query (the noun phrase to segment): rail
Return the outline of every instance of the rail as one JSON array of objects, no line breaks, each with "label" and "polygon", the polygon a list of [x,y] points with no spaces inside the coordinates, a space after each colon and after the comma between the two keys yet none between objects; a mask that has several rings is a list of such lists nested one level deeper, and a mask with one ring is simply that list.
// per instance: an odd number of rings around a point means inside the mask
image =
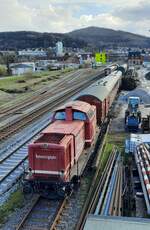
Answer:
[{"label": "rail", "polygon": [[101,172],[101,167],[98,167],[90,190],[86,201],[82,212],[78,223],[76,226],[76,230],[82,230],[84,227],[86,220],[87,217],[89,213],[92,213],[96,215],[116,215],[121,216],[122,206],[122,165],[121,165],[117,149],[113,148],[113,149],[109,157],[103,172]]},{"label": "rail", "polygon": [[15,133],[19,130],[26,126],[28,124],[32,122],[43,115],[45,113],[51,110],[55,107],[59,105],[63,102],[68,99],[72,96],[79,92],[83,89],[87,87],[94,81],[100,77],[103,73],[104,72],[100,72],[100,73],[93,77],[89,81],[89,79],[76,84],[76,86],[71,87],[68,91],[68,89],[64,92],[55,97],[51,100],[46,101],[45,103],[39,106],[33,110],[31,110],[29,114],[22,114],[24,115],[20,118],[15,119],[14,121],[9,123],[4,127],[2,128],[1,126],[0,135],[0,140],[3,140]]},{"label": "rail", "polygon": [[33,210],[35,206],[36,206],[40,199],[40,196],[37,196],[32,205],[21,221],[18,226],[17,226],[15,230],[21,230],[27,219]]}]

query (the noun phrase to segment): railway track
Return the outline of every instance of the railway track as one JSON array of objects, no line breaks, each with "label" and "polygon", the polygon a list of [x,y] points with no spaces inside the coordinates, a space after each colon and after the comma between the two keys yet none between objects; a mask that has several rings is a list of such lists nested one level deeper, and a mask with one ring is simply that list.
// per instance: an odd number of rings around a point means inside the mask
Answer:
[{"label": "railway track", "polygon": [[35,122],[31,125],[24,129],[19,133],[15,135],[11,138],[5,142],[6,143],[0,145],[0,164],[15,152],[18,150],[27,143],[36,135],[49,124],[50,124],[50,114],[47,114],[49,115],[42,117],[44,118],[37,121],[39,122]]},{"label": "railway track", "polygon": [[31,95],[26,98],[22,99],[21,101],[19,100],[16,101],[16,105],[9,105],[9,102],[6,108],[6,104],[5,106],[1,106],[0,117],[1,120],[4,120],[7,116],[11,114],[18,113],[18,109],[21,113],[22,109],[23,109],[36,103],[43,99],[48,95],[52,95],[58,90],[60,90],[59,86],[60,87],[64,87],[66,82],[69,81],[70,77],[72,80],[72,77],[76,78],[79,74],[80,73],[79,70],[74,73],[69,74],[66,76],[65,76],[53,83],[51,83],[51,87],[50,89],[46,86],[47,87],[42,87],[42,89],[38,90]]},{"label": "railway track", "polygon": [[[16,183],[23,173],[24,171],[27,167],[27,155],[28,151],[27,147],[30,142],[33,141],[33,137],[37,138],[38,133],[43,129],[50,123],[50,118],[49,120],[48,115],[44,120],[44,118],[39,122],[31,128],[29,128],[29,130],[24,129],[24,133],[23,130],[20,135],[18,134],[15,139],[13,143],[8,144],[6,149],[6,145],[3,146],[3,148],[1,144],[0,157],[0,193],[1,197]],[[61,97],[60,100],[55,100],[55,103],[50,107],[49,105],[45,107],[45,108],[44,112],[43,109],[35,113],[35,117],[40,116],[39,113],[42,114],[51,108],[51,109],[58,105],[62,102],[69,97],[70,97],[70,89],[69,92],[67,90],[65,97]],[[71,93],[75,94],[76,90],[80,90],[82,87],[86,87],[81,85],[81,88],[77,87],[76,87],[74,92]],[[33,121],[33,115],[29,117],[28,118],[28,122]],[[11,132],[11,128],[9,128],[8,132],[10,133]],[[23,127],[22,121],[21,123],[21,127]],[[18,129],[19,122],[18,124],[16,124]],[[13,128],[12,131],[13,133]]]},{"label": "railway track", "polygon": [[[89,191],[89,183],[83,183],[85,182],[85,178],[84,177],[84,182],[82,183],[81,190],[79,190],[74,194],[73,194],[62,208],[61,211],[58,211],[57,209],[58,214],[58,218],[54,218],[54,225],[50,227],[52,228],[50,229],[66,229],[63,227],[68,226],[68,229],[72,229],[73,224],[75,228],[81,213],[82,208],[85,202],[85,199]],[[34,207],[37,205],[35,205],[27,216],[32,216],[32,215],[34,212]],[[24,225],[26,227],[25,223],[26,221],[28,219],[24,218],[26,219],[22,226],[21,227],[21,229]],[[6,160],[10,158],[8,157],[3,161],[4,163],[5,161]],[[71,220],[68,221],[68,218],[71,217]],[[37,228],[32,228],[37,230],[39,229]],[[72,216],[73,218],[73,223],[72,220]],[[75,208],[76,205],[76,210]],[[45,228],[40,228],[43,229]],[[65,220],[65,224],[64,222]],[[29,229],[28,227],[27,229]]]},{"label": "railway track", "polygon": [[21,137],[18,137],[18,133],[14,139],[14,143],[12,145],[8,145],[8,149],[4,152],[3,151],[5,150],[5,146],[3,146],[0,157],[0,203],[6,202],[5,201],[7,197],[7,193],[17,182],[24,172],[28,165],[27,159],[28,151],[28,145],[33,139],[38,137],[40,131],[50,123],[49,115],[44,117],[39,121],[37,122],[27,129],[27,128],[22,131],[26,133]]},{"label": "railway track", "polygon": [[[19,219],[19,224],[15,225],[15,229],[21,229],[42,230],[40,229],[49,230],[55,230],[64,229],[71,230],[76,228],[78,224],[80,218],[82,214],[82,210],[84,207],[84,205],[90,191],[90,187],[93,187],[93,183],[91,186],[92,179],[93,181],[93,176],[91,173],[91,169],[89,170],[93,162],[93,159],[90,159],[83,173],[83,175],[81,179],[81,186],[70,195],[70,196],[71,197],[65,198],[63,202],[58,204],[58,203],[53,204],[51,201],[46,201],[45,199],[47,206],[43,204],[43,208],[38,211],[41,198],[37,196],[37,202],[36,200],[28,211],[23,217],[21,221]],[[94,148],[92,151],[99,152],[101,153],[101,149],[98,148],[98,146],[102,147],[103,139],[105,142],[105,129],[107,134],[108,129],[104,126],[105,128],[101,130]],[[107,162],[107,169],[109,169],[114,159],[116,158],[115,151],[110,155],[111,159]],[[105,178],[103,178],[103,182],[105,182]],[[50,209],[52,208],[50,207],[56,207],[54,208]]]},{"label": "railway track", "polygon": [[82,212],[91,187],[93,186],[93,182],[92,184],[93,179],[94,171],[91,171],[91,167],[93,163],[97,153],[98,155],[103,145],[102,144],[104,140],[105,142],[105,136],[108,130],[106,129],[109,122],[105,124],[104,124],[98,137],[93,152],[93,158],[91,158],[88,162],[84,171],[81,179],[81,183],[79,189],[73,193],[72,194],[66,204],[61,210],[55,218],[53,224],[50,229],[51,230],[60,230],[64,229],[71,230],[76,229],[76,225],[77,226],[79,221],[82,214]]},{"label": "railway track", "polygon": [[66,203],[57,214],[50,229],[51,230],[63,230],[61,229],[71,230],[75,229],[76,224],[77,224],[80,217],[81,211],[87,196],[90,186],[90,182],[92,181],[88,178],[84,178],[82,179],[81,180],[81,184],[79,189],[73,193],[67,201]]},{"label": "railway track", "polygon": [[[71,230],[75,229],[75,226],[78,221],[83,206],[90,186],[90,179],[85,178],[81,180],[81,184],[79,188],[71,193],[69,197],[65,197],[63,200],[57,201],[50,200],[44,199],[39,196],[37,197],[28,211],[17,225],[16,224],[15,230],[55,230],[64,229]],[[41,205],[41,201],[43,205],[41,209],[40,207]],[[44,200],[44,205],[43,203]]]},{"label": "railway track", "polygon": [[98,75],[89,80],[89,78],[87,81],[87,79],[79,83],[76,83],[76,84],[65,91],[60,93],[55,97],[50,98],[52,99],[48,99],[43,102],[35,108],[33,109],[35,110],[30,110],[29,113],[24,114],[19,118],[16,119],[11,122],[7,123],[0,131],[0,139],[1,141],[5,139],[13,134],[17,132],[27,125],[34,121],[47,112],[51,110],[63,102],[68,99],[75,94],[79,92],[83,89],[87,87],[93,82],[97,79],[99,78],[100,72]]},{"label": "railway track", "polygon": [[[43,89],[39,90],[32,95],[30,97],[17,102],[15,106],[11,105],[11,106],[8,105],[7,107],[1,108],[0,115],[1,122],[8,119],[11,116],[19,115],[23,114],[24,110],[25,110],[32,107],[38,103],[39,103],[45,100],[50,97],[54,96],[61,91],[65,90],[74,84],[80,83],[82,78],[84,81],[85,79],[85,74],[90,77],[88,74],[88,71],[83,70],[85,71],[78,70],[77,72],[70,74],[66,76],[51,84],[49,88],[48,86],[41,88]],[[0,130],[1,128],[3,126],[0,126]]]},{"label": "railway track", "polygon": [[56,213],[58,213],[65,204],[67,198],[61,201],[57,201],[49,200],[43,198],[39,196],[38,195],[32,204],[32,205],[21,221],[16,227],[15,229],[18,230],[48,230],[53,223],[53,221],[56,215]]},{"label": "railway track", "polygon": [[84,206],[78,222],[75,229],[79,230],[83,229],[85,224],[86,220],[88,214],[101,215],[105,215],[121,216],[122,206],[122,166],[119,160],[118,150],[114,149],[113,150],[110,155],[104,170],[105,171],[101,172],[100,167],[98,169],[93,180],[93,182]]},{"label": "railway track", "polygon": [[[41,214],[42,218],[39,218],[39,215],[35,216],[39,201],[40,197],[37,197],[37,202],[36,200],[28,211],[23,217],[21,221],[19,219],[19,224],[15,224],[17,230],[22,229],[34,229],[38,230],[45,229],[43,230],[49,229],[47,230],[62,229],[75,229],[75,227],[78,221],[88,193],[93,175],[92,173],[91,175],[91,170],[89,170],[92,164],[93,160],[94,154],[92,154],[92,157],[90,157],[86,166],[83,172],[82,178],[81,179],[81,183],[80,187],[73,191],[70,195],[70,196],[65,198],[60,204],[60,201],[57,209],[55,204],[54,204],[55,209],[50,210],[51,205],[53,207],[52,203],[53,201],[47,201],[48,203],[50,202],[49,209],[49,215],[46,214],[46,218],[43,224],[43,216],[44,208],[41,212]],[[100,144],[101,139],[103,138],[104,134],[105,133],[101,132],[98,137],[98,139],[95,144],[96,145],[92,147],[92,152],[97,151],[97,148],[96,143]],[[41,227],[39,229],[37,225]],[[47,210],[46,206],[45,209]],[[46,222],[46,227],[45,225]]]},{"label": "railway track", "polygon": [[[122,202],[121,203],[122,195],[122,190],[121,177],[122,179],[121,173],[122,169],[120,160],[120,158],[119,154],[115,162],[114,169],[110,171],[113,173],[109,176],[110,179],[107,186],[108,186],[106,192],[105,190],[105,195],[104,202],[101,204],[103,205],[101,211],[99,210],[98,214],[105,215],[105,216],[109,215],[116,216],[121,216],[121,212]],[[107,177],[108,179],[108,176]]]}]

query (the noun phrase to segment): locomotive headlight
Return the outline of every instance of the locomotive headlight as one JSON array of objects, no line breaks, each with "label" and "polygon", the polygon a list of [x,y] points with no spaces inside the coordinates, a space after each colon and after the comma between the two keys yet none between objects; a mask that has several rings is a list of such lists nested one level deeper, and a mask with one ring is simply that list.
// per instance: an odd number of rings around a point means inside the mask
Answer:
[{"label": "locomotive headlight", "polygon": [[48,148],[49,144],[48,146],[48,143],[44,143],[43,146],[43,148]]},{"label": "locomotive headlight", "polygon": [[64,175],[64,170],[61,170],[60,172],[60,176],[63,177]]},{"label": "locomotive headlight", "polygon": [[29,168],[29,176],[32,176],[32,168]]},{"label": "locomotive headlight", "polygon": [[62,188],[62,189],[64,192],[66,188],[65,187],[64,185]]}]

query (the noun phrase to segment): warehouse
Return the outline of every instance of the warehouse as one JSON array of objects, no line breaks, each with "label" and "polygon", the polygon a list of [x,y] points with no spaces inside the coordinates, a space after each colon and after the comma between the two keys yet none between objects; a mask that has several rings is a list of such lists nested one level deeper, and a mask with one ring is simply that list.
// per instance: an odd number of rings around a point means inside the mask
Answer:
[{"label": "warehouse", "polygon": [[126,139],[125,144],[125,152],[128,153],[134,153],[137,146],[138,145],[142,143],[150,143],[150,134],[138,134],[132,133],[131,132],[130,137],[129,139]]}]

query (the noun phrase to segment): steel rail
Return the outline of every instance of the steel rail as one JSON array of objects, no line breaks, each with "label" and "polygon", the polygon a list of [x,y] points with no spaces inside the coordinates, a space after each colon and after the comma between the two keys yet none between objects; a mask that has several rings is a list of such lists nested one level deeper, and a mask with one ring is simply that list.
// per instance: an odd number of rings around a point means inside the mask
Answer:
[{"label": "steel rail", "polygon": [[[85,74],[89,74],[86,72],[84,70],[82,74],[81,70],[78,74],[78,72],[76,72],[73,74],[71,74],[75,77],[70,79],[72,79],[71,83],[70,84],[70,80],[69,82],[70,75],[67,76],[62,79],[60,79],[52,84],[50,89],[47,89],[45,86],[42,91],[40,89],[38,94],[34,93],[35,95],[32,96],[32,95],[28,98],[19,102],[18,102],[16,106],[10,106],[4,109],[4,111],[1,107],[0,116],[1,122],[6,116],[13,114],[18,114],[22,113],[22,109],[28,107],[32,107],[30,106],[34,104],[40,102],[49,96],[53,96],[61,90],[59,89],[65,90],[71,84],[76,84],[80,81],[80,79],[82,76],[79,78],[79,74],[85,76]],[[77,77],[78,75],[78,79]]]},{"label": "steel rail", "polygon": [[[93,212],[94,212],[96,205],[96,201],[99,197],[98,190],[98,186],[96,185],[101,184],[102,186],[102,182],[104,185],[105,180],[105,176],[107,175],[106,171],[107,171],[110,165],[112,160],[113,154],[110,154],[109,158],[106,164],[103,173],[101,170],[101,162],[99,165],[96,170],[92,183],[90,187],[90,189],[81,214],[78,222],[75,229],[78,230],[83,229],[88,213]],[[109,122],[107,126],[106,132],[102,138],[102,142],[99,147],[97,151],[98,153],[96,154],[102,154],[102,152],[101,148],[103,148],[105,140],[106,140],[105,136],[107,135],[109,128]]]},{"label": "steel rail", "polygon": [[110,158],[110,163],[108,169],[107,167],[105,171],[104,169],[103,179],[104,183],[99,183],[97,191],[100,197],[98,201],[98,203],[95,211],[94,212],[95,215],[98,215],[101,211],[102,207],[105,197],[106,193],[109,180],[110,177],[112,173],[112,169],[113,169],[116,158],[116,152],[114,152],[114,155],[112,152],[112,156],[113,156],[111,160]]},{"label": "steel rail", "polygon": [[15,230],[19,230],[22,229],[22,228],[26,221],[29,216],[33,210],[35,206],[36,206],[40,199],[40,196],[37,196],[32,205],[21,221],[19,224],[19,226],[18,224]]},{"label": "steel rail", "polygon": [[[32,103],[31,100],[31,96],[34,102],[34,99],[37,100],[37,97],[40,96],[40,98],[43,94],[48,93],[50,93],[51,91],[47,92],[47,85],[46,87],[42,87],[42,89],[40,89],[35,92],[31,95],[27,97],[20,101],[20,99],[15,101],[17,102],[17,105],[16,106],[12,105],[10,107],[9,103],[7,107],[3,106],[1,106],[0,117],[0,118],[4,115],[6,115],[6,113],[10,112],[11,114],[17,110],[19,109],[17,108],[21,109],[25,107],[27,102],[28,105],[28,103]],[[51,84],[52,90],[52,92],[56,89],[55,88],[62,86],[62,85],[64,82],[65,81],[72,75],[76,77],[76,73],[77,75],[79,71],[76,71],[76,72],[69,74],[65,76],[64,76],[57,81]]]},{"label": "steel rail", "polygon": [[[43,108],[37,108],[37,109],[33,111],[29,114],[24,115],[23,119],[19,121],[17,119],[13,124],[12,123],[10,128],[10,126],[6,126],[6,128],[1,131],[0,134],[0,140],[2,140],[14,133],[19,129],[20,129],[31,122],[39,117],[50,110],[50,109],[54,108],[57,104],[57,103],[53,105],[51,104],[58,101],[58,99],[60,100],[59,103],[60,105],[60,101],[63,102],[68,99],[72,96],[79,92],[86,87],[87,87],[94,81],[98,78],[100,74],[98,74],[95,78],[90,81],[83,82],[77,85],[74,89],[74,86],[73,89],[67,91],[63,97],[63,101],[62,99],[62,95],[60,96],[52,102],[53,101],[48,102],[41,107]],[[51,108],[49,107],[50,105],[52,106]],[[34,113],[34,118],[33,116]],[[24,118],[24,123],[23,121]],[[86,86],[85,85],[86,83]]]},{"label": "steel rail", "polygon": [[56,227],[61,217],[61,215],[63,211],[63,210],[65,207],[67,203],[68,199],[68,197],[66,197],[60,205],[58,212],[56,214],[52,224],[49,229],[50,230],[56,230],[57,228]]}]

